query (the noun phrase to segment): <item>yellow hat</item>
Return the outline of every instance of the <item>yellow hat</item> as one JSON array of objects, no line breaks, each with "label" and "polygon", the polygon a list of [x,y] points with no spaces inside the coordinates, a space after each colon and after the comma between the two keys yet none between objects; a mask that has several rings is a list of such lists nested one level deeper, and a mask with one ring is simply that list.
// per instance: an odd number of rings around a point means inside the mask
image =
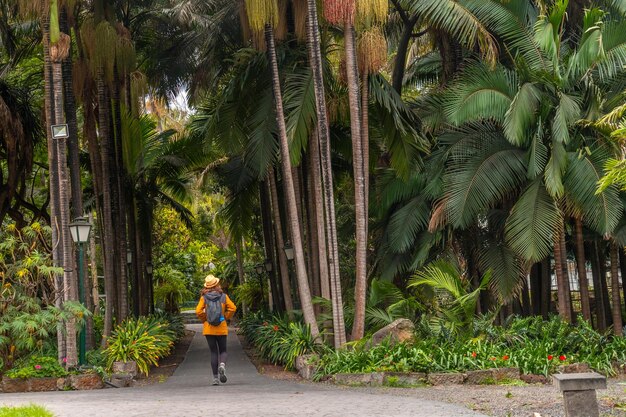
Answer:
[{"label": "yellow hat", "polygon": [[209,289],[217,286],[218,285],[220,280],[216,277],[212,275],[209,275],[205,277],[205,280],[204,287]]}]

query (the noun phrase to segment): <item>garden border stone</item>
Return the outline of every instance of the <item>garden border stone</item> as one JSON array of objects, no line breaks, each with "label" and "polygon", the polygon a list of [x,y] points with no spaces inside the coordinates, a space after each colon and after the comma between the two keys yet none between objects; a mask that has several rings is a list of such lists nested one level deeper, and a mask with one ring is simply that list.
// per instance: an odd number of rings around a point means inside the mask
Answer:
[{"label": "garden border stone", "polygon": [[428,376],[428,382],[432,385],[456,385],[463,384],[466,378],[466,374],[460,373],[429,373]]},{"label": "garden border stone", "polygon": [[332,380],[335,384],[341,385],[354,386],[382,386],[384,377],[384,372],[373,372],[371,373],[341,373],[333,375]]},{"label": "garden border stone", "polygon": [[95,373],[90,374],[86,374],[70,375],[69,380],[70,380],[71,388],[77,390],[91,390],[100,389],[104,388],[104,383],[102,377]]},{"label": "garden border stone", "polygon": [[419,372],[385,372],[383,378],[383,385],[388,386],[404,386],[408,387],[413,386],[418,386],[427,382],[427,374]]},{"label": "garden border stone", "polygon": [[482,370],[474,370],[466,372],[466,376],[465,383],[472,385],[491,385],[495,383],[495,379],[494,374],[492,369],[484,369]]}]

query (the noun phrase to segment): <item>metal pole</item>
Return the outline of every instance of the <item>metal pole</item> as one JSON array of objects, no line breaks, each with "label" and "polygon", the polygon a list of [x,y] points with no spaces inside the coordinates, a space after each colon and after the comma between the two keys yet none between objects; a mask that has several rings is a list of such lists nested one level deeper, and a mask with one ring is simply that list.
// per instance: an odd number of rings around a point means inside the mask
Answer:
[{"label": "metal pole", "polygon": [[[85,306],[85,300],[84,277],[84,252],[83,243],[79,243],[79,291],[80,301],[83,306]],[[86,331],[84,321],[79,334],[79,365],[85,365],[86,337]]]}]

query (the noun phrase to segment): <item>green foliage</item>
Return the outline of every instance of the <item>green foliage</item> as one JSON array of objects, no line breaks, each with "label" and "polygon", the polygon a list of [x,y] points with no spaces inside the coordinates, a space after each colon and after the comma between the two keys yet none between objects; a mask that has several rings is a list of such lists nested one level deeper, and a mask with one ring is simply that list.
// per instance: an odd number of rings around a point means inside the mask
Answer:
[{"label": "green foliage", "polygon": [[54,417],[54,414],[49,411],[43,407],[36,405],[32,404],[27,406],[7,407],[0,407],[0,417]]},{"label": "green foliage", "polygon": [[5,375],[11,378],[25,378],[52,377],[62,377],[68,375],[68,373],[59,363],[57,358],[36,355],[32,355],[26,359],[20,361],[10,370]]},{"label": "green foliage", "polygon": [[581,319],[578,326],[570,326],[556,316],[545,322],[539,317],[526,318],[512,318],[506,326],[492,326],[489,320],[478,321],[474,336],[461,337],[453,335],[444,328],[436,331],[429,326],[418,326],[415,342],[390,346],[387,341],[368,350],[364,342],[354,344],[351,349],[328,350],[321,357],[316,378],[337,373],[353,373],[383,371],[422,372],[457,372],[504,367],[519,367],[522,373],[547,375],[555,372],[559,365],[582,362],[587,363],[595,370],[606,375],[613,375],[616,371],[615,364],[626,364],[626,337],[609,337],[593,330],[590,325]]},{"label": "green foliage", "polygon": [[10,368],[17,359],[32,353],[42,354],[46,351],[55,349],[49,344],[55,344],[55,337],[58,322],[73,318],[77,320],[78,324],[82,323],[84,317],[91,313],[77,302],[67,302],[63,304],[61,309],[51,306],[43,306],[41,300],[24,295],[19,288],[6,284],[0,291],[0,371],[6,368]]},{"label": "green foliage", "polygon": [[253,345],[265,359],[275,364],[284,365],[286,369],[294,369],[295,359],[301,355],[318,351],[321,347],[317,345],[311,335],[309,327],[299,322],[290,322],[286,319],[278,316],[268,316],[263,313],[252,313],[240,320],[240,332],[245,336],[247,341]]},{"label": "green foliage", "polygon": [[171,350],[176,336],[174,331],[170,329],[169,324],[155,317],[141,317],[137,319],[131,318],[126,320],[116,327],[108,341],[108,345],[104,352],[106,359],[107,368],[111,368],[114,361],[135,361],[140,372],[148,375],[150,366],[157,366],[159,359],[167,355]]}]

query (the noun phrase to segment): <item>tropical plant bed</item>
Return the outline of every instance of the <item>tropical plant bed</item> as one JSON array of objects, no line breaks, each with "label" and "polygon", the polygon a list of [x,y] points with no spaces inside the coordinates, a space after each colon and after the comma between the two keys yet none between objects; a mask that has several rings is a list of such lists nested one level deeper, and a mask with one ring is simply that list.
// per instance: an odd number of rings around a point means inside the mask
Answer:
[{"label": "tropical plant bed", "polygon": [[302,379],[296,372],[285,369],[284,366],[273,364],[265,359],[263,357],[257,349],[246,340],[244,335],[238,333],[238,337],[244,352],[260,374],[272,378],[272,379],[293,381]]}]

